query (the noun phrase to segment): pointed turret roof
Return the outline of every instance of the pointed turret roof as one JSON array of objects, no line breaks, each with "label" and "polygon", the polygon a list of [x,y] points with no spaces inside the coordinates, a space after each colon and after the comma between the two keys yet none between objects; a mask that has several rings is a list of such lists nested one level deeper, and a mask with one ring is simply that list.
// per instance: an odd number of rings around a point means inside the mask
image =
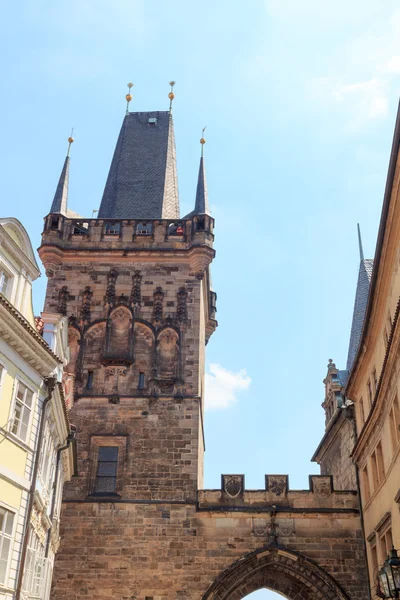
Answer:
[{"label": "pointed turret roof", "polygon": [[194,214],[209,214],[208,192],[207,187],[205,169],[204,159],[201,155],[199,170],[197,187]]},{"label": "pointed turret roof", "polygon": [[[368,298],[373,265],[373,259],[364,259],[362,258],[360,263],[358,279],[354,305],[352,325],[349,346],[346,370],[351,371],[359,345],[361,337],[364,321]],[[361,250],[360,252],[361,257],[363,256]]]},{"label": "pointed turret roof", "polygon": [[69,171],[70,159],[68,154],[65,159],[63,167],[56,190],[51,207],[50,213],[58,213],[67,216],[68,208],[67,210],[68,195],[69,175]]},{"label": "pointed turret roof", "polygon": [[179,202],[174,131],[172,113],[165,111],[137,112],[127,113],[123,122],[115,150],[98,214],[98,218],[133,219],[155,219],[159,218],[172,219],[179,218]]}]

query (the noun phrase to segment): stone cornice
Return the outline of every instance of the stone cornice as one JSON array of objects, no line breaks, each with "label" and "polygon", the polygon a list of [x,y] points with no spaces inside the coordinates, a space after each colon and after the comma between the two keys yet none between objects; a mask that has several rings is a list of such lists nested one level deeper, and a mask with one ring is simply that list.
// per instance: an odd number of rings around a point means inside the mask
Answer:
[{"label": "stone cornice", "polygon": [[43,339],[20,313],[0,293],[0,326],[1,336],[9,345],[19,355],[43,377],[49,376],[55,368],[61,364],[61,360],[54,354]]}]

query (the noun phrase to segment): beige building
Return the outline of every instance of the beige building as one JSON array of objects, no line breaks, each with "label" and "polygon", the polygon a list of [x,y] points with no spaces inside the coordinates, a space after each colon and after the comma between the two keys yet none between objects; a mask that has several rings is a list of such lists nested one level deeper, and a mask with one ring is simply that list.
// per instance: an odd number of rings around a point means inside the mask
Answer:
[{"label": "beige building", "polygon": [[360,487],[372,596],[377,592],[377,573],[393,545],[400,548],[400,407],[399,403],[400,383],[399,375],[400,365],[400,329],[399,325],[400,289],[400,210],[399,187],[400,164],[399,160],[400,118],[398,113],[395,129],[374,263],[370,278],[370,287],[363,328],[346,387],[346,397],[355,403],[357,431],[357,440],[352,454],[360,475]]},{"label": "beige building", "polygon": [[61,492],[64,480],[71,477],[73,466],[71,448],[67,453],[60,450],[72,436],[66,412],[63,389],[61,384],[63,365],[67,358],[64,319],[58,315],[55,320],[45,314],[45,327],[53,326],[52,335],[48,337],[49,345],[38,332],[32,309],[32,283],[40,274],[29,238],[21,223],[13,218],[2,218],[0,222],[0,598],[6,600],[14,598],[47,598],[55,552],[58,546],[58,526]]}]

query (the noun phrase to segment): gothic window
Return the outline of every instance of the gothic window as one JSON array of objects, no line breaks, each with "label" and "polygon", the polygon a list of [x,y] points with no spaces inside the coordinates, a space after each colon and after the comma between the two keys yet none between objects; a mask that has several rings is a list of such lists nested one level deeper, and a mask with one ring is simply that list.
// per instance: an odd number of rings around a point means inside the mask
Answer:
[{"label": "gothic window", "polygon": [[121,224],[118,222],[107,222],[105,225],[105,234],[108,235],[119,235],[121,230]]},{"label": "gothic window", "polygon": [[174,380],[177,375],[178,362],[179,358],[178,339],[178,334],[172,329],[163,329],[160,333],[157,340],[157,356],[158,378],[168,380]]},{"label": "gothic window", "polygon": [[111,361],[116,364],[119,362],[125,364],[126,362],[131,363],[133,358],[132,353],[132,314],[127,308],[120,306],[111,312],[107,325],[106,347],[103,357],[105,361]]},{"label": "gothic window", "polygon": [[136,227],[136,235],[151,235],[152,233],[152,223],[143,222],[139,222]]},{"label": "gothic window", "polygon": [[119,450],[118,446],[100,446],[98,450],[98,455],[97,468],[94,493],[99,494],[112,494],[116,493],[116,488],[118,464],[118,454]]}]

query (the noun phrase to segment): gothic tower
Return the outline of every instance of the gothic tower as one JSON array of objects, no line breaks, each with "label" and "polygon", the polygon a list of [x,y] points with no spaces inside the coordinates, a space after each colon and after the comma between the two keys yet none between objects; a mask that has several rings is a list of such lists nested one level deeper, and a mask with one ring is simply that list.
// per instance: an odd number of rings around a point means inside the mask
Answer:
[{"label": "gothic tower", "polygon": [[[90,545],[102,545],[101,555],[113,554],[122,540],[106,549],[95,533],[112,530],[116,507],[123,506],[126,514],[115,526],[120,538],[129,527],[129,508],[142,504],[156,510],[161,524],[171,505],[196,502],[198,489],[202,487],[204,442],[203,432],[204,360],[205,346],[216,325],[215,293],[210,290],[210,264],[213,258],[214,221],[209,214],[203,160],[201,159],[194,211],[184,218],[180,218],[173,118],[170,112],[127,112],[118,138],[97,219],[79,218],[67,208],[70,158],[67,156],[50,212],[46,218],[39,253],[49,278],[44,313],[60,313],[68,316],[70,356],[67,373],[74,384],[74,404],[69,417],[77,429],[77,475],[65,491],[64,522],[59,571],[56,575],[54,598],[64,597],[62,560],[80,546],[79,533],[88,523],[92,535]],[[96,574],[91,590],[104,585]],[[83,558],[78,555],[75,572],[79,571]],[[82,518],[75,522],[76,510],[81,511]]]}]

